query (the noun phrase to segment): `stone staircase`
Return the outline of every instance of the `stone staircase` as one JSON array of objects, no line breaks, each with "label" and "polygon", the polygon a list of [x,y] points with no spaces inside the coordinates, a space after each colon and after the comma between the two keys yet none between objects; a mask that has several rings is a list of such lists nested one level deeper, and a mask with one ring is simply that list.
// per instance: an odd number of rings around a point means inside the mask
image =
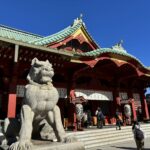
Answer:
[{"label": "stone staircase", "polygon": [[[124,126],[120,129],[122,130],[116,130],[115,125],[114,127],[99,129],[90,129],[86,131],[80,131],[72,133],[68,133],[68,134],[72,134],[76,136],[78,140],[83,142],[85,146],[86,149],[92,149],[92,148],[106,145],[121,142],[133,140],[132,126]],[[145,132],[146,136],[146,137],[150,137],[150,124],[148,123],[146,124],[141,124],[141,127],[144,132]]]}]

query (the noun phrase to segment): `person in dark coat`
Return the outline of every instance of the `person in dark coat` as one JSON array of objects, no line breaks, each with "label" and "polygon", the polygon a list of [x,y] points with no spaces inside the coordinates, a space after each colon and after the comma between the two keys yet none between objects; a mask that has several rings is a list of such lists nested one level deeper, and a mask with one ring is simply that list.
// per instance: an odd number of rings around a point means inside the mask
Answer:
[{"label": "person in dark coat", "polygon": [[116,130],[117,130],[119,126],[119,130],[121,130],[121,120],[122,122],[121,118],[120,113],[118,110],[117,108],[115,116],[116,120]]},{"label": "person in dark coat", "polygon": [[88,127],[91,127],[92,123],[92,117],[91,112],[88,108],[87,113],[87,123]]},{"label": "person in dark coat", "polygon": [[144,148],[144,143],[145,135],[141,128],[140,129],[140,125],[138,121],[134,121],[132,127],[132,131],[134,135],[135,142],[137,147],[137,150],[143,150]]},{"label": "person in dark coat", "polygon": [[104,116],[102,111],[100,107],[99,106],[96,112],[97,120],[97,128],[103,128]]}]

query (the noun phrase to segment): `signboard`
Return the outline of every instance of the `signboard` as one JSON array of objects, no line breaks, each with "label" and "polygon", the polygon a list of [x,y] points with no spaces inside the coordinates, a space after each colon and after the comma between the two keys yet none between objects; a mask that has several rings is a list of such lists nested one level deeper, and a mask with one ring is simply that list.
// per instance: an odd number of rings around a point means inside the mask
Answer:
[{"label": "signboard", "polygon": [[75,89],[76,98],[77,97],[82,96],[85,98],[83,99],[92,100],[99,100],[112,101],[113,100],[113,96],[112,92],[108,91],[101,91],[87,90]]}]

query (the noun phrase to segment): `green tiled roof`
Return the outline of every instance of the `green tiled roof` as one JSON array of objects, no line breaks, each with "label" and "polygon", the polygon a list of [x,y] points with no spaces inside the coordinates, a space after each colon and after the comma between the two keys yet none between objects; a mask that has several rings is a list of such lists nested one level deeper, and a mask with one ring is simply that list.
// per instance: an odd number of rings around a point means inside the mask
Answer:
[{"label": "green tiled roof", "polygon": [[53,34],[49,36],[42,38],[32,41],[28,42],[36,45],[44,45],[54,42],[58,41],[56,42],[58,42],[64,39],[68,36],[75,32],[75,31],[81,27],[83,23],[81,19],[77,19],[79,20],[75,20],[73,24],[73,25],[70,26],[61,31],[56,33],[57,34]]},{"label": "green tiled roof", "polygon": [[104,48],[98,49],[88,52],[83,53],[83,52],[80,53],[78,52],[73,55],[76,57],[97,57],[103,54],[108,53],[117,54],[122,56],[126,56],[137,61],[139,63],[146,69],[149,69],[149,67],[144,66],[140,60],[139,60],[135,57],[130,54],[129,54],[124,50],[119,50],[116,48],[115,50],[115,46],[111,48]]},{"label": "green tiled roof", "polygon": [[[45,45],[49,43],[61,41],[61,40],[65,39],[65,38],[73,33],[83,25],[86,28],[81,18],[77,18],[72,25],[57,33],[46,37],[42,37],[42,36],[30,33],[12,28],[6,26],[0,25],[0,37],[1,37],[13,40],[25,42],[36,46],[37,45],[41,46]],[[80,52],[74,53],[74,57],[97,57],[101,55],[101,54],[108,53],[117,54],[122,56],[126,56],[135,60],[140,63],[143,67],[149,70],[150,70],[150,67],[146,67],[135,57],[127,53],[126,50],[124,50],[121,44],[122,43],[120,43],[110,48],[103,48],[97,49],[92,51],[79,53]]]},{"label": "green tiled roof", "polygon": [[19,41],[28,42],[36,39],[36,40],[42,37],[42,36],[37,35],[23,31],[12,28],[2,25],[0,25],[0,36],[3,37],[10,39],[13,39]]},{"label": "green tiled roof", "polygon": [[[84,26],[86,28],[84,23],[81,18],[76,18],[78,19],[75,19],[73,24],[70,26],[69,26],[63,30],[61,30],[61,31],[51,35],[45,37],[38,35],[34,34],[19,30],[12,28],[6,26],[0,25],[0,37],[4,37],[10,39],[14,39],[14,40],[26,42],[30,44],[42,46],[46,45],[50,43],[62,41],[62,40],[71,35],[76,31],[82,26]],[[97,43],[96,43],[88,32],[87,29],[86,30],[90,37],[94,42],[97,46],[98,47],[99,47]]]}]

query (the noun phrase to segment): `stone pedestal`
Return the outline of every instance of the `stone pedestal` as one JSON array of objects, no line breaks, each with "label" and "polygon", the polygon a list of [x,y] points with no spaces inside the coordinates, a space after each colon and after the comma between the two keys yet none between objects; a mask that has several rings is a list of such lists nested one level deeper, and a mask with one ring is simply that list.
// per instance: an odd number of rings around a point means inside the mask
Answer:
[{"label": "stone pedestal", "polygon": [[[85,150],[84,144],[81,142],[63,143],[57,142],[51,142],[47,140],[47,141],[36,140],[32,140],[33,145],[32,150]],[[2,146],[1,144],[0,149],[1,150],[8,150],[9,148],[9,146],[8,145],[4,145]]]},{"label": "stone pedestal", "polygon": [[35,142],[34,140],[33,145],[34,143],[33,148],[33,150],[85,150],[84,144],[81,142],[64,143],[54,142],[46,141],[48,142],[44,141],[41,141],[37,142],[37,141]]}]

